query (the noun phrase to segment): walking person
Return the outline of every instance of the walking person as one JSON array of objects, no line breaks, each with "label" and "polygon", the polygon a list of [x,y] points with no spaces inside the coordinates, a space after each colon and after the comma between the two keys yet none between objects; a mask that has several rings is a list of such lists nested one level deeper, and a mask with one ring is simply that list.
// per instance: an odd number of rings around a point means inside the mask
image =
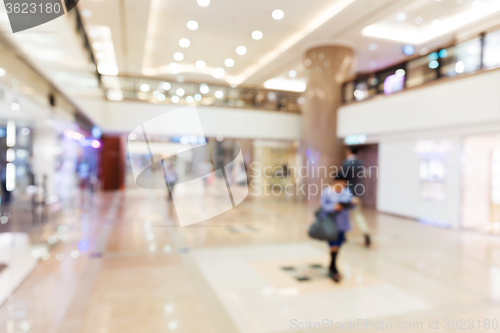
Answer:
[{"label": "walking person", "polygon": [[345,233],[351,229],[349,217],[349,210],[354,207],[358,203],[359,199],[354,197],[347,185],[347,180],[339,173],[334,179],[332,184],[322,190],[320,202],[322,212],[330,215],[337,225],[339,231],[339,235],[337,239],[333,241],[328,241],[331,257],[331,262],[329,268],[329,276],[336,282],[340,282],[341,277],[337,265],[337,257],[341,246],[345,241]]},{"label": "walking person", "polygon": [[348,147],[346,150],[346,158],[342,166],[342,175],[347,179],[347,185],[354,196],[359,198],[359,202],[351,212],[351,219],[355,222],[362,233],[364,236],[365,247],[370,247],[371,243],[370,231],[365,217],[362,212],[361,197],[365,194],[365,189],[362,183],[362,179],[365,175],[363,162],[359,158],[357,154],[358,150],[354,147]]}]

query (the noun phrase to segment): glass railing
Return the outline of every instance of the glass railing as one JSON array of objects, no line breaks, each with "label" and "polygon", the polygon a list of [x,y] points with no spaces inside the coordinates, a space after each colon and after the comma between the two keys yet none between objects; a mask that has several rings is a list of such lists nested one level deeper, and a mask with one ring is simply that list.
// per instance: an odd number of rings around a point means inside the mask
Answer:
[{"label": "glass railing", "polygon": [[430,53],[373,73],[363,74],[358,75],[355,79],[345,82],[343,86],[343,103],[363,101],[379,95],[388,95],[444,78],[458,77],[500,67],[500,30],[487,33],[483,33],[476,37],[447,47],[438,49]]},{"label": "glass railing", "polygon": [[206,83],[179,82],[171,80],[164,80],[140,77],[118,76],[102,76],[102,81],[108,100],[114,101],[131,100],[147,102],[157,104],[168,104],[214,106],[238,108],[245,108],[300,113],[304,100],[301,93],[286,91],[271,90],[260,88],[236,87],[225,86],[220,84]]}]

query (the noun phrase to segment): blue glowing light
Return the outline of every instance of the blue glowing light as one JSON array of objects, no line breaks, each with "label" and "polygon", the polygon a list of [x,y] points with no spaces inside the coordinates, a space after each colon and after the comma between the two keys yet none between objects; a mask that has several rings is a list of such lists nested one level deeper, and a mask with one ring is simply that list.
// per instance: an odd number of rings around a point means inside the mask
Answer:
[{"label": "blue glowing light", "polygon": [[415,52],[415,47],[411,45],[404,45],[402,48],[403,53],[407,56],[410,56],[414,54]]},{"label": "blue glowing light", "polygon": [[429,68],[434,69],[438,68],[439,66],[439,62],[436,60],[432,60],[434,61],[430,61],[428,65]]}]

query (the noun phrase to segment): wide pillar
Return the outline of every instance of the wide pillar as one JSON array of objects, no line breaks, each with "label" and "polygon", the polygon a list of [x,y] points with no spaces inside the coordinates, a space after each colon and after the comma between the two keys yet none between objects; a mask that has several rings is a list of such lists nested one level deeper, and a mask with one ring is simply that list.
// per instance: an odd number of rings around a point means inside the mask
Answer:
[{"label": "wide pillar", "polygon": [[353,50],[343,46],[323,46],[311,49],[305,53],[304,61],[306,77],[308,81],[305,93],[305,103],[303,109],[303,132],[301,146],[301,152],[303,163],[307,168],[307,175],[304,176],[303,181],[307,200],[316,202],[322,187],[330,182],[331,167],[340,166],[343,159],[343,151],[341,143],[337,138],[337,112],[342,100],[342,85],[350,70],[353,59]]}]

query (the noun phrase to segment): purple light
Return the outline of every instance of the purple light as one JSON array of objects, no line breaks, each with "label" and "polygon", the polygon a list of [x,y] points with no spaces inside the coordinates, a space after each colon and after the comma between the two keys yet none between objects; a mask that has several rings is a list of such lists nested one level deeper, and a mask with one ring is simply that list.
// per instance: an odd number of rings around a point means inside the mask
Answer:
[{"label": "purple light", "polygon": [[102,145],[101,144],[99,141],[95,140],[93,140],[92,143],[92,147],[97,149],[98,148]]},{"label": "purple light", "polygon": [[403,90],[404,86],[405,79],[405,75],[398,75],[394,74],[387,77],[384,82],[384,94],[388,95],[399,91]]}]

